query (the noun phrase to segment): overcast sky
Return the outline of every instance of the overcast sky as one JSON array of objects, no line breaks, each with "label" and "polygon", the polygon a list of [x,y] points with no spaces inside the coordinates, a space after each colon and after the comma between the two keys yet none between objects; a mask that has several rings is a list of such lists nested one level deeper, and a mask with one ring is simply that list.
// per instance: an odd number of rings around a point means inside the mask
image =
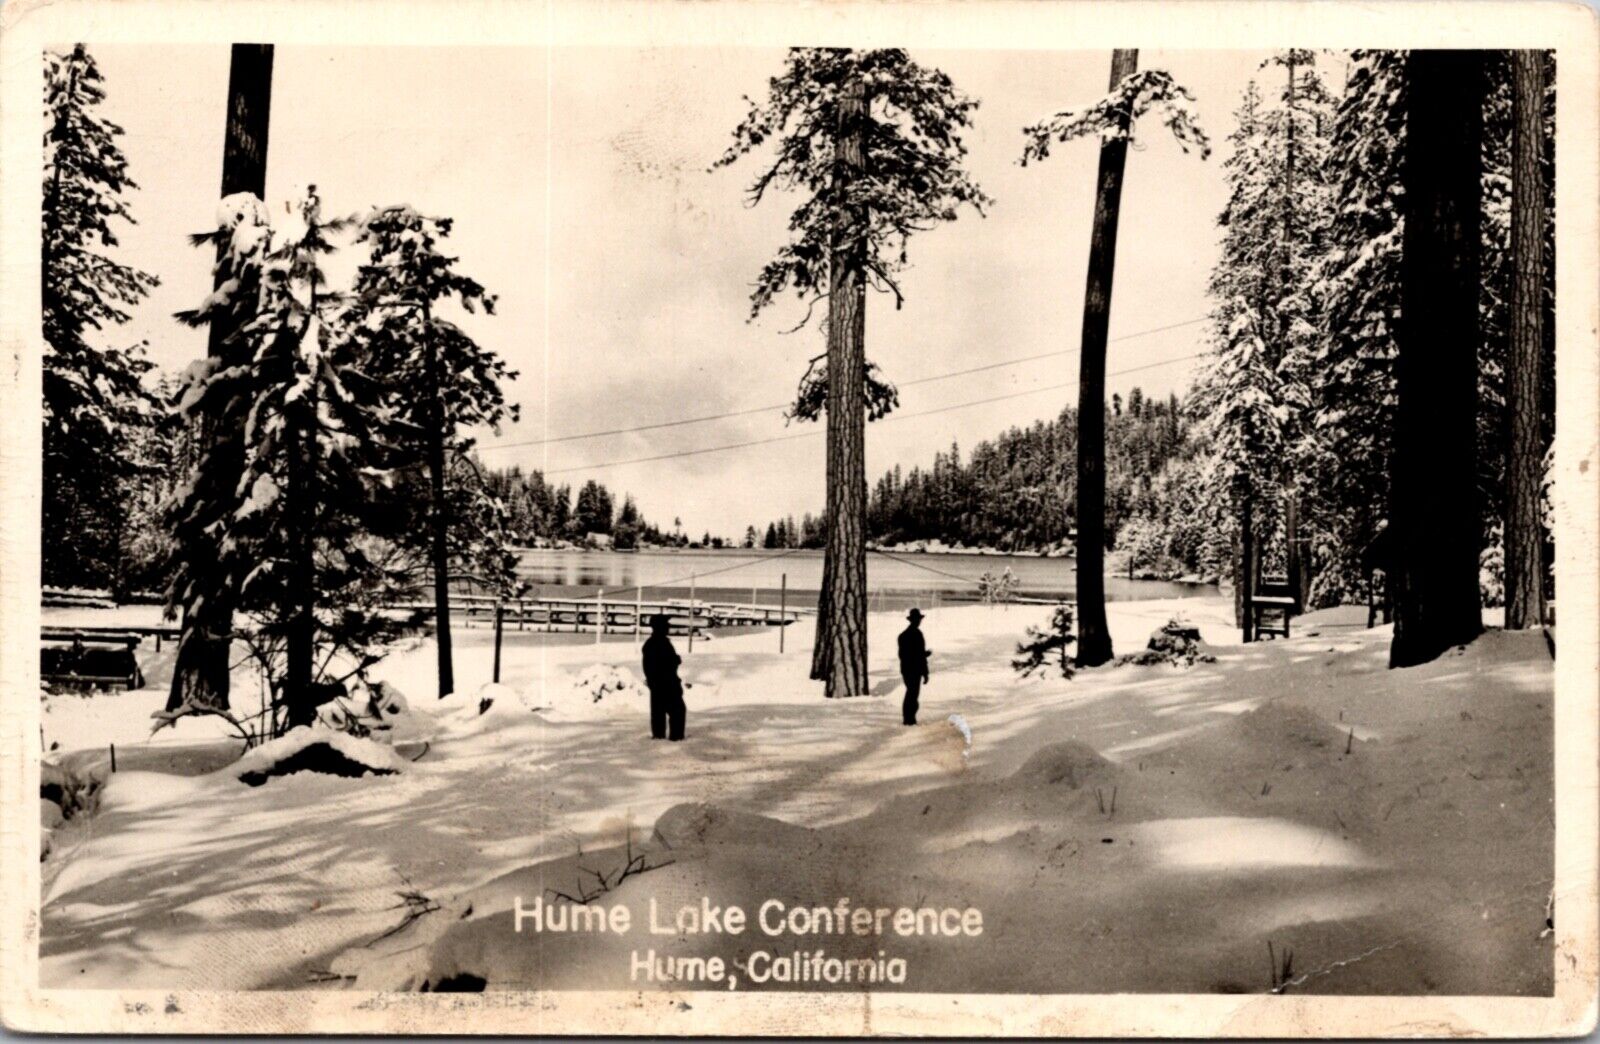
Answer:
[{"label": "overcast sky", "polygon": [[[794,434],[816,426],[786,426],[779,411],[634,434],[540,445],[498,446],[785,403],[809,357],[823,350],[820,328],[785,334],[805,312],[789,299],[748,323],[750,283],[779,245],[796,199],[774,195],[754,210],[743,203],[754,162],[708,173],[745,111],[742,95],[761,96],[784,55],[769,49],[539,50],[516,48],[283,48],[276,49],[268,170],[268,201],[278,204],[314,182],[331,214],[402,202],[457,220],[451,246],[466,272],[499,296],[498,316],[466,320],[476,339],[501,353],[520,374],[508,393],[522,408],[521,422],[482,436],[485,460],[540,469],[574,485],[591,476],[635,496],[648,519],[731,536],[783,514],[819,511],[824,501],[822,436],[619,467],[602,464]],[[1022,126],[1105,92],[1108,52],[917,51],[981,104],[968,138],[970,171],[996,202],[986,219],[972,213],[912,241],[902,311],[878,294],[868,302],[867,351],[892,381],[905,382],[1002,360],[1077,347],[1097,157],[1092,141],[1059,147],[1046,164],[1018,167]],[[213,225],[220,174],[228,47],[92,47],[108,81],[107,115],[125,127],[138,224],[122,237],[121,259],[158,274],[163,283],[119,336],[147,340],[158,364],[178,370],[205,352],[204,332],[183,330],[170,315],[196,305],[210,289],[209,259],[183,238]],[[1215,219],[1225,200],[1221,147],[1208,161],[1183,153],[1153,120],[1128,158],[1111,322],[1110,371],[1150,367],[1108,380],[1110,391],[1182,392],[1195,363],[1156,365],[1203,348],[1206,276],[1217,254]],[[954,440],[963,446],[1054,414],[1076,397],[1072,387],[954,410],[943,408],[1076,379],[1075,354],[902,389],[900,418],[868,426],[868,481],[892,465],[924,465]],[[1140,66],[1165,68],[1194,92],[1199,121],[1219,146],[1231,129],[1231,112],[1264,53],[1141,51]]]}]

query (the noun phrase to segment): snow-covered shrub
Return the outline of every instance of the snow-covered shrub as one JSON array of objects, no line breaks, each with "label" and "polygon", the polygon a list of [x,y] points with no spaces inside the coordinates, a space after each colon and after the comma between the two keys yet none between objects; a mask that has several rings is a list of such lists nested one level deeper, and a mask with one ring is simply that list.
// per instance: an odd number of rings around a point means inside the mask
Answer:
[{"label": "snow-covered shrub", "polygon": [[1500,527],[1496,526],[1490,531],[1488,544],[1480,552],[1480,565],[1479,580],[1482,605],[1486,607],[1499,607],[1505,605],[1505,561],[1503,539]]},{"label": "snow-covered shrub", "polygon": [[623,703],[635,697],[648,696],[648,690],[629,669],[611,664],[595,664],[584,670],[575,683],[575,690],[586,697],[589,704],[603,704],[609,707]]},{"label": "snow-covered shrub", "polygon": [[230,769],[241,782],[257,787],[274,777],[305,771],[356,778],[371,775],[387,775],[402,772],[408,763],[388,746],[375,740],[319,726],[302,726],[290,730],[284,735],[248,750]]},{"label": "snow-covered shrub", "polygon": [[62,819],[71,819],[80,815],[91,814],[97,809],[104,779],[88,771],[77,768],[68,763],[46,760],[40,764],[40,796],[42,801],[52,803],[58,808]]},{"label": "snow-covered shrub", "polygon": [[1071,678],[1074,672],[1071,656],[1067,649],[1077,640],[1073,630],[1074,617],[1072,606],[1064,604],[1054,608],[1048,629],[1031,626],[1027,628],[1025,641],[1018,643],[1016,657],[1012,662],[1013,668],[1025,677],[1051,666],[1057,668],[1062,678]]},{"label": "snow-covered shrub", "polygon": [[349,695],[335,698],[319,708],[317,722],[321,727],[359,737],[368,737],[386,743],[424,740],[432,733],[423,716],[415,712],[402,692],[389,682],[360,683]]},{"label": "snow-covered shrub", "polygon": [[978,583],[981,600],[988,604],[1001,603],[1009,603],[1015,599],[1019,586],[1019,580],[1008,565],[999,576],[987,571],[980,576]]},{"label": "snow-covered shrub", "polygon": [[1183,619],[1175,617],[1153,632],[1144,650],[1120,658],[1119,663],[1139,665],[1172,664],[1183,666],[1191,666],[1198,662],[1215,662],[1215,657],[1204,652],[1204,648],[1198,628]]}]

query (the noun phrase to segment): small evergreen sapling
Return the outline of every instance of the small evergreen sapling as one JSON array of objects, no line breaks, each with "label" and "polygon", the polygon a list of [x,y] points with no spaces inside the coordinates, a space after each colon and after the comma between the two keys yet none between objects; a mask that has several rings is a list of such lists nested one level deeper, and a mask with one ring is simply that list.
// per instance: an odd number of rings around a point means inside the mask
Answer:
[{"label": "small evergreen sapling", "polygon": [[1012,662],[1013,668],[1026,678],[1036,671],[1044,671],[1053,666],[1059,669],[1061,678],[1070,678],[1075,674],[1073,656],[1068,650],[1075,643],[1073,606],[1066,604],[1055,606],[1048,629],[1029,625],[1026,632],[1026,640],[1017,645],[1017,655]]}]

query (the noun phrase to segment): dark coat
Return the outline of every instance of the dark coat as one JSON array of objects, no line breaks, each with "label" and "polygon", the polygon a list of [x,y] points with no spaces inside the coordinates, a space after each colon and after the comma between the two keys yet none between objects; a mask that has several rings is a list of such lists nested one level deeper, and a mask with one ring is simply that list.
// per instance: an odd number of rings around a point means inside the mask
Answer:
[{"label": "dark coat", "polygon": [[928,653],[924,636],[919,627],[909,626],[898,636],[898,649],[901,673],[903,677],[925,677],[928,672]]},{"label": "dark coat", "polygon": [[677,670],[681,660],[667,635],[656,634],[646,640],[643,646],[643,669],[646,682],[653,695],[661,696],[681,696],[683,691]]}]

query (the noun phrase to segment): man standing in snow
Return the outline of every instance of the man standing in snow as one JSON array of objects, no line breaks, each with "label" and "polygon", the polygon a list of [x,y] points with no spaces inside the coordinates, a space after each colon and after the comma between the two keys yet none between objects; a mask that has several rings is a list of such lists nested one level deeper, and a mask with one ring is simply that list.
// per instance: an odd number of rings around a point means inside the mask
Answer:
[{"label": "man standing in snow", "polygon": [[668,635],[670,624],[667,615],[657,614],[650,621],[652,636],[643,645],[643,671],[650,694],[650,706],[652,738],[679,741],[684,738],[686,713],[682,686],[677,670],[681,661]]},{"label": "man standing in snow", "polygon": [[901,675],[906,689],[903,705],[903,724],[907,726],[915,725],[921,685],[928,681],[928,651],[919,625],[923,615],[918,608],[913,607],[908,614],[909,626],[898,636],[898,649]]}]

